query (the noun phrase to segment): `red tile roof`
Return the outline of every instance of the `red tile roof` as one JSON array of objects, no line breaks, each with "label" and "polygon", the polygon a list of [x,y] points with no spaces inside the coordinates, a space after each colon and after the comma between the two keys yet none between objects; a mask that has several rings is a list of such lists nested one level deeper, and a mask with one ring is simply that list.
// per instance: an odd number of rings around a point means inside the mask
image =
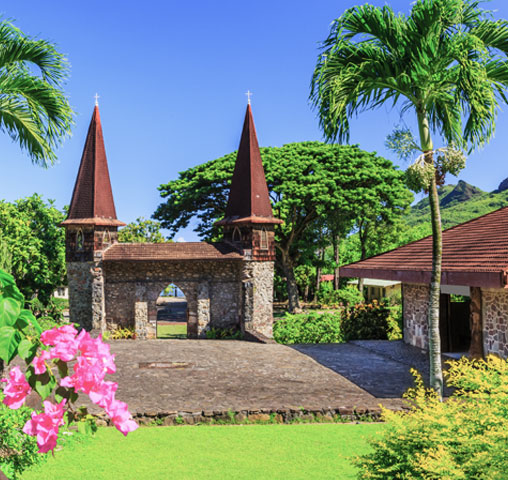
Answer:
[{"label": "red tile roof", "polygon": [[[250,103],[247,107],[241,139],[237,155],[225,216],[218,224],[247,222],[252,223],[283,223],[279,220],[274,218],[272,210],[261,157]],[[252,221],[258,217],[259,221]]]},{"label": "red tile roof", "polygon": [[171,261],[194,260],[240,260],[244,257],[229,244],[223,243],[189,242],[177,242],[175,243],[159,243],[155,244],[143,243],[116,243],[104,251],[103,257],[103,261]]},{"label": "red tile roof", "polygon": [[[76,224],[78,218],[80,223],[99,224],[99,219],[103,219],[102,225],[120,226],[125,224],[117,220],[110,180],[99,111],[98,106],[95,106],[88,132],[74,189],[68,216],[62,225]],[[110,221],[105,223],[104,220]]]},{"label": "red tile roof", "polygon": [[[451,228],[443,232],[442,284],[498,288],[507,286],[508,256],[508,206]],[[340,268],[340,275],[349,277],[374,278],[424,284],[430,283],[432,263],[432,237],[430,236],[396,249]]]},{"label": "red tile roof", "polygon": [[335,280],[334,279],[334,274],[322,274],[320,277],[320,282],[331,281]]}]

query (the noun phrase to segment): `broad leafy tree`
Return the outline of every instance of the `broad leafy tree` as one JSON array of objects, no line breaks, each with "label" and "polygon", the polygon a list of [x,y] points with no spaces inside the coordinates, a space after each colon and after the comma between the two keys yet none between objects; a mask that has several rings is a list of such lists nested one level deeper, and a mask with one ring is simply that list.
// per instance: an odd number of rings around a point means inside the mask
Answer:
[{"label": "broad leafy tree", "polygon": [[128,224],[119,231],[118,238],[119,242],[136,243],[162,243],[166,241],[160,230],[160,223],[156,221],[141,217],[136,219],[136,221]]},{"label": "broad leafy tree", "polygon": [[73,113],[62,87],[68,73],[68,65],[64,56],[56,50],[55,46],[47,41],[33,39],[25,35],[8,21],[0,21],[0,129],[10,135],[28,154],[33,162],[45,166],[53,163],[56,158],[54,150],[70,132]]},{"label": "broad leafy tree", "polygon": [[[412,198],[404,183],[403,173],[393,167],[391,162],[375,154],[363,151],[356,146],[329,145],[318,141],[289,144],[278,148],[260,148],[275,217],[282,219],[284,224],[276,226],[277,269],[286,279],[290,312],[299,308],[299,300],[295,269],[299,265],[306,264],[316,253],[316,246],[322,242],[322,233],[327,223],[352,225],[356,217],[375,211],[381,217],[402,215]],[[179,178],[159,187],[162,197],[167,199],[156,210],[153,216],[174,234],[180,229],[188,226],[192,219],[198,220],[195,229],[203,239],[220,239],[220,229],[213,223],[224,217],[228,194],[236,156],[234,152],[223,157],[181,172]]]},{"label": "broad leafy tree", "polygon": [[[499,103],[506,101],[505,90],[508,80],[506,53],[508,49],[508,23],[503,20],[493,20],[486,11],[479,8],[479,0],[419,0],[414,2],[409,15],[397,14],[389,7],[358,6],[348,10],[332,24],[330,33],[324,44],[313,75],[311,97],[318,110],[320,124],[327,140],[347,141],[349,137],[349,118],[365,110],[386,105],[400,105],[403,114],[411,114],[419,127],[416,140],[406,129],[399,129],[390,139],[391,146],[403,156],[419,151],[420,155],[409,170],[409,176],[416,190],[422,189],[428,192],[431,209],[433,240],[433,259],[429,306],[429,344],[432,386],[442,393],[442,374],[439,329],[439,306],[442,247],[440,211],[437,189],[447,172],[457,173],[465,163],[464,152],[485,144],[493,134]],[[443,141],[444,145],[435,145],[435,141]]]},{"label": "broad leafy tree", "polygon": [[14,277],[20,290],[27,300],[36,297],[44,304],[49,300],[54,290],[66,283],[65,252],[65,232],[57,225],[64,220],[64,214],[54,207],[52,201],[46,203],[38,194],[11,203],[0,200],[0,226],[3,248],[9,252],[8,264],[3,266],[10,266],[10,272]]}]

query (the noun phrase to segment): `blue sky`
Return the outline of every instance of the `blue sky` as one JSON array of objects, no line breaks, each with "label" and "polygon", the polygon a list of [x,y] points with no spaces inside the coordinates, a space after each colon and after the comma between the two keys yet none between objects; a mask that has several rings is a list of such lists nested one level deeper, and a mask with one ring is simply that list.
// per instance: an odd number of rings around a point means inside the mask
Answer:
[{"label": "blue sky", "polygon": [[[0,135],[1,165],[2,169],[0,197],[10,201],[36,192],[54,200],[59,208],[69,203],[94,102],[93,95],[98,93],[113,190],[119,219],[128,222],[140,216],[149,218],[161,200],[156,187],[178,176],[178,172],[228,153],[238,148],[248,89],[253,92],[252,104],[260,145],[278,146],[291,142],[322,139],[316,117],[308,102],[310,80],[318,52],[318,43],[326,38],[330,23],[348,7],[361,2],[348,0],[330,1],[259,0],[255,2],[223,1],[148,1],[90,0],[86,2],[12,0],[1,2],[0,11],[27,34],[51,40],[68,56],[72,72],[65,89],[77,114],[73,135],[58,151],[59,163],[47,170],[32,165],[6,135]],[[469,157],[467,167],[458,177],[485,190],[493,190],[508,174],[508,115],[502,112],[499,117],[496,136],[487,147]],[[399,111],[387,108],[363,114],[352,122],[351,142],[396,161],[384,146],[385,138],[399,121]],[[499,17],[508,18],[508,2],[495,0],[485,5]],[[394,9],[408,12],[411,2],[399,0],[390,2],[370,0],[375,5],[390,4]],[[197,238],[190,228],[180,233],[187,241]]]}]

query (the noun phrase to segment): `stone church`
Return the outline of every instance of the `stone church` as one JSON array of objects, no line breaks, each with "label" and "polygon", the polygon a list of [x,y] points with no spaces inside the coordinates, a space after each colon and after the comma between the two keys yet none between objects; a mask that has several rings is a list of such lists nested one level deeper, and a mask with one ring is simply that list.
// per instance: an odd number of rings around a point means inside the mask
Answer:
[{"label": "stone church", "polygon": [[156,301],[163,289],[172,283],[182,290],[187,300],[187,335],[191,338],[203,338],[209,328],[237,328],[243,331],[272,337],[272,320],[273,280],[275,253],[274,226],[282,222],[273,216],[250,104],[248,104],[225,216],[218,224],[222,227],[223,240],[217,243],[195,242],[150,244],[146,243],[119,243],[117,229],[125,224],[117,219],[110,179],[98,106],[95,106],[86,140],[67,218],[62,224],[66,231],[66,256],[71,320],[88,330],[104,331],[121,327],[135,327],[137,339],[151,336],[150,325],[155,323],[157,315]]}]

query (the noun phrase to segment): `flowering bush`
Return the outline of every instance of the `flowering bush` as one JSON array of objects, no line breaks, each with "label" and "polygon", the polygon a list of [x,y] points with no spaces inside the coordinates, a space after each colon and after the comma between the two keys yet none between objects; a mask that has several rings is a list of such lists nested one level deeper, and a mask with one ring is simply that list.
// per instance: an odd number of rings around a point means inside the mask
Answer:
[{"label": "flowering bush", "polygon": [[[82,413],[73,409],[73,403],[78,399],[78,393],[87,394],[92,402],[104,409],[117,429],[125,435],[139,427],[131,417],[126,404],[115,398],[117,384],[106,379],[106,375],[115,373],[116,369],[114,355],[110,353],[110,347],[99,338],[92,338],[89,333],[83,330],[79,332],[73,325],[63,325],[43,332],[31,311],[20,308],[24,301],[11,276],[0,270],[0,358],[8,364],[18,354],[28,365],[25,375],[17,365],[11,369],[7,378],[1,380],[5,385],[3,391],[3,404],[12,409],[19,409],[33,390],[44,400],[44,412],[32,412],[31,417],[25,424],[22,429],[25,434],[36,437],[39,453],[45,453],[55,448],[59,430],[61,426],[73,420],[79,420]],[[67,362],[75,361],[70,373]],[[51,394],[54,398],[54,402],[48,399]]]},{"label": "flowering bush", "polygon": [[416,375],[416,388],[410,390],[405,396],[411,400],[413,406],[409,413],[383,411],[387,426],[383,431],[382,437],[371,442],[374,451],[356,460],[361,470],[358,478],[384,480],[401,479],[488,480],[506,480],[508,470],[508,361],[490,355],[486,360],[472,360],[464,359],[451,362],[447,373],[447,384],[455,388],[453,395],[446,402],[441,402],[433,390],[425,388],[420,376]]}]

